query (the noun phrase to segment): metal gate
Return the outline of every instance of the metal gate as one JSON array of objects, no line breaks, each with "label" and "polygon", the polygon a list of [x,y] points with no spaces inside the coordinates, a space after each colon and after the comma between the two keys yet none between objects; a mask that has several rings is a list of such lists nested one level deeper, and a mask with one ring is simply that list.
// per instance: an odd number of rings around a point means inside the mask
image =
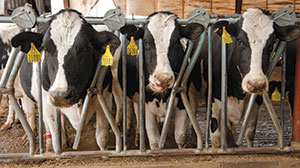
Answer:
[{"label": "metal gate", "polygon": [[[126,146],[126,75],[126,47],[125,42],[126,36],[123,36],[122,47],[123,83],[123,139],[122,141],[121,133],[114,120],[112,115],[108,109],[102,94],[103,89],[102,86],[108,67],[102,67],[98,62],[98,67],[90,87],[91,88],[97,87],[97,96],[116,138],[116,151],[93,151],[95,152],[82,151],[62,152],[60,144],[60,131],[59,110],[54,111],[57,139],[57,154],[47,154],[43,153],[42,124],[42,107],[41,84],[40,77],[38,82],[39,88],[37,88],[40,95],[38,102],[39,120],[39,141],[40,153],[35,155],[35,138],[31,129],[24,116],[24,113],[17,103],[14,94],[13,86],[15,78],[25,54],[21,52],[19,48],[13,48],[0,82],[1,93],[8,93],[9,97],[29,139],[29,143],[30,149],[28,154],[1,154],[0,159],[19,158],[59,158],[77,156],[90,156],[94,155],[105,156],[131,156],[160,155],[164,154],[168,155],[181,154],[231,154],[236,153],[240,154],[245,153],[282,153],[296,151],[300,151],[298,148],[288,147],[283,147],[283,130],[276,114],[270,100],[268,94],[263,94],[264,103],[267,109],[278,134],[278,147],[258,148],[228,148],[226,141],[226,125],[227,115],[226,111],[227,99],[226,52],[226,44],[222,41],[222,90],[221,149],[215,149],[209,148],[209,131],[211,114],[212,94],[212,50],[211,39],[212,29],[211,25],[221,20],[226,20],[230,22],[236,22],[239,15],[209,15],[202,6],[190,12],[187,19],[178,19],[178,23],[184,25],[191,22],[196,22],[201,24],[208,29],[202,33],[200,40],[192,57],[190,57],[194,43],[190,42],[185,54],[185,57],[179,74],[172,89],[167,111],[162,130],[159,146],[160,150],[146,150],[144,125],[145,111],[145,92],[143,68],[143,57],[139,56],[139,91],[140,96],[139,100],[140,134],[140,150],[128,150]],[[202,134],[196,119],[192,112],[185,90],[189,77],[197,61],[206,36],[208,36],[208,67],[209,73],[208,84],[207,117],[205,147],[203,147]],[[180,93],[189,118],[197,135],[197,147],[194,149],[163,149],[167,134],[175,97],[176,93]],[[94,24],[104,24],[110,28],[116,35],[120,35],[118,29],[125,25],[136,25],[141,26],[147,22],[147,19],[126,19],[119,9],[114,9],[107,12],[104,18],[86,18],[87,22]],[[35,24],[35,20],[39,23],[47,22],[50,18],[36,18],[30,14],[32,9],[26,7],[19,9],[19,12],[14,13],[12,17],[0,17],[0,23],[15,21],[28,31]],[[285,73],[285,55],[284,53],[286,42],[281,41],[275,44],[278,45],[277,50],[273,52],[274,56],[267,72],[267,76],[270,76],[281,54],[284,61],[283,62],[282,74],[286,74]],[[92,94],[89,90],[84,101],[82,114],[79,128],[77,131],[74,143],[73,148],[77,149],[83,128],[83,124],[85,120],[87,107]],[[278,22],[285,21],[289,18],[287,24],[295,24],[296,19],[290,5],[283,10],[279,10],[275,15]],[[257,95],[252,94],[237,142],[240,146],[244,137],[245,130],[252,107]],[[143,44],[141,38],[139,41],[139,54],[143,56]],[[282,93],[281,100],[281,108],[282,114],[284,109],[284,95]],[[285,76],[282,76],[282,88],[283,93],[285,89]],[[41,77],[40,62],[38,66],[36,70]],[[36,25],[35,29],[37,32],[38,28]],[[189,58],[191,58],[190,62],[188,63]]]}]

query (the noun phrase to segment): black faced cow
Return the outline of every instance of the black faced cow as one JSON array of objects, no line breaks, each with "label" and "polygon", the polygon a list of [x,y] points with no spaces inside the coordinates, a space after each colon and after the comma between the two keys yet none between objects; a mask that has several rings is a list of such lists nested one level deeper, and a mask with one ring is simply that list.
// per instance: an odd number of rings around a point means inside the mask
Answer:
[{"label": "black faced cow", "polygon": [[[88,23],[85,20],[79,12],[71,9],[64,9],[53,16],[46,31],[42,34],[26,32],[20,34],[13,38],[12,45],[16,47],[20,45],[23,52],[29,52],[31,41],[39,48],[42,49],[42,74],[43,96],[43,101],[44,123],[49,127],[52,137],[53,148],[56,149],[53,112],[55,107],[60,108],[63,113],[69,118],[72,125],[77,129],[78,123],[78,118],[74,120],[72,118],[80,116],[76,110],[77,104],[80,99],[84,98],[93,78],[98,62],[103,54],[107,45],[110,45],[111,52],[113,53],[120,43],[119,39],[111,33],[106,31],[98,32]],[[20,75],[22,87],[27,95],[33,100],[37,100],[36,81],[37,75],[35,71],[36,64],[32,64],[24,61],[22,65]],[[92,110],[97,112],[97,119],[96,134],[97,142],[102,151],[105,149],[108,138],[108,125],[101,108],[97,101],[91,103],[94,105]],[[105,93],[108,93],[108,87],[111,81],[111,74],[108,73],[104,82]]]},{"label": "black faced cow", "polygon": [[[231,24],[226,21],[220,21],[214,25],[214,32],[212,37],[213,57],[213,93],[212,116],[210,133],[211,131],[211,140],[213,147],[219,147],[221,143],[220,130],[221,100],[221,45],[221,35],[223,32],[223,26],[231,34],[233,43],[227,45],[227,64],[228,68],[227,72],[228,76],[228,91],[227,124],[230,131],[226,131],[229,133],[227,141],[231,146],[235,145],[232,135],[236,126],[238,125],[243,115],[244,110],[247,104],[246,93],[264,93],[268,91],[268,80],[265,74],[268,67],[268,64],[271,51],[276,38],[286,41],[290,41],[299,37],[300,29],[298,26],[292,26],[280,27],[274,23],[274,21],[270,15],[260,9],[248,9],[241,17],[237,23]],[[256,124],[257,112],[257,107],[262,103],[262,99],[258,97],[250,120],[246,132],[247,146],[253,146],[253,142]],[[207,47],[204,47],[204,49],[201,53],[204,60],[204,69],[205,77],[207,80]]]},{"label": "black faced cow", "polygon": [[[184,56],[185,52],[181,42],[181,38],[196,39],[202,33],[204,29],[202,25],[193,23],[183,26],[179,25],[176,19],[178,18],[174,13],[166,12],[156,12],[148,16],[148,23],[141,28],[137,28],[134,26],[126,26],[120,29],[122,33],[127,33],[129,40],[133,35],[135,40],[143,39],[143,43],[144,51],[143,55],[144,59],[144,68],[146,92],[145,119],[146,117],[146,129],[151,149],[157,149],[160,137],[160,132],[158,123],[165,117],[166,111],[171,89],[179,72]],[[187,120],[187,116],[181,99],[177,96],[174,109],[175,113],[175,141],[180,149],[185,143]],[[138,57],[132,56],[127,56],[127,92],[128,96],[138,103],[137,95],[139,86],[138,77]],[[119,80],[122,81],[121,72],[122,68],[121,64],[119,64]]]}]

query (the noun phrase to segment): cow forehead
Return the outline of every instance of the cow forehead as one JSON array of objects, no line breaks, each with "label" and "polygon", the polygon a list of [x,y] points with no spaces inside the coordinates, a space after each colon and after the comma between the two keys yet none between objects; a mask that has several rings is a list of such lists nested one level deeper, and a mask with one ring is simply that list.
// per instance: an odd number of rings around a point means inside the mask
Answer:
[{"label": "cow forehead", "polygon": [[62,54],[65,55],[68,50],[69,49],[70,49],[74,42],[77,35],[81,29],[83,22],[83,21],[79,14],[75,12],[69,11],[65,11],[56,16],[56,20],[55,18],[51,23],[50,28],[51,28],[50,32],[51,36],[50,37],[54,43],[58,51],[62,51],[61,55]]},{"label": "cow forehead", "polygon": [[272,34],[274,32],[273,25],[273,21],[268,15],[264,14],[261,10],[257,9],[247,9],[247,10],[243,15],[243,19],[242,30],[243,30],[247,33],[249,40],[250,44],[252,42],[263,42],[267,41],[271,33]]},{"label": "cow forehead", "polygon": [[[159,13],[155,15],[154,15],[149,18],[148,29],[152,35],[156,43],[157,41],[158,42],[162,44],[168,44],[169,39],[170,40],[173,30],[174,32],[175,26],[175,19],[177,18],[175,14],[169,14]],[[155,44],[158,45],[157,43]]]}]

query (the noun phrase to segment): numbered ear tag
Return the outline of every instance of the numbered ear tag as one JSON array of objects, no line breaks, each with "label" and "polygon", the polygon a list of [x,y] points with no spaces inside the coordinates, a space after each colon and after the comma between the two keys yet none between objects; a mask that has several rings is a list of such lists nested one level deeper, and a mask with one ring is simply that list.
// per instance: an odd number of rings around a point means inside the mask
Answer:
[{"label": "numbered ear tag", "polygon": [[138,54],[138,48],[136,44],[135,43],[134,38],[132,35],[131,38],[129,45],[127,47],[127,55],[131,55],[134,56]]},{"label": "numbered ear tag", "polygon": [[111,66],[113,63],[113,57],[110,51],[110,48],[108,44],[106,47],[106,50],[102,57],[101,61],[101,65],[104,66]]},{"label": "numbered ear tag", "polygon": [[275,88],[274,92],[272,94],[272,99],[271,97],[272,101],[280,101],[281,94],[279,92],[277,88]]},{"label": "numbered ear tag", "polygon": [[223,26],[223,32],[222,37],[223,41],[225,44],[229,44],[232,43],[232,39],[231,36],[226,30],[225,26]]},{"label": "numbered ear tag", "polygon": [[28,62],[41,62],[41,54],[37,49],[34,44],[34,43],[31,42],[31,47],[28,53],[27,52]]}]

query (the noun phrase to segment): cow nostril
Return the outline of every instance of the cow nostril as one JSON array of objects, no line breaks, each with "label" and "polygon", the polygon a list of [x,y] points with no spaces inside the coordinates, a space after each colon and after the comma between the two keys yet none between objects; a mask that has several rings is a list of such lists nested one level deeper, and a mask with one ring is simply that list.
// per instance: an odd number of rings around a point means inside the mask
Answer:
[{"label": "cow nostril", "polygon": [[67,99],[71,97],[71,92],[69,91],[64,92],[58,91],[53,91],[49,92],[51,98],[54,99]]},{"label": "cow nostril", "polygon": [[247,83],[247,87],[249,91],[262,91],[266,86],[266,82],[262,81],[257,81],[259,82],[255,81],[248,81]]}]

